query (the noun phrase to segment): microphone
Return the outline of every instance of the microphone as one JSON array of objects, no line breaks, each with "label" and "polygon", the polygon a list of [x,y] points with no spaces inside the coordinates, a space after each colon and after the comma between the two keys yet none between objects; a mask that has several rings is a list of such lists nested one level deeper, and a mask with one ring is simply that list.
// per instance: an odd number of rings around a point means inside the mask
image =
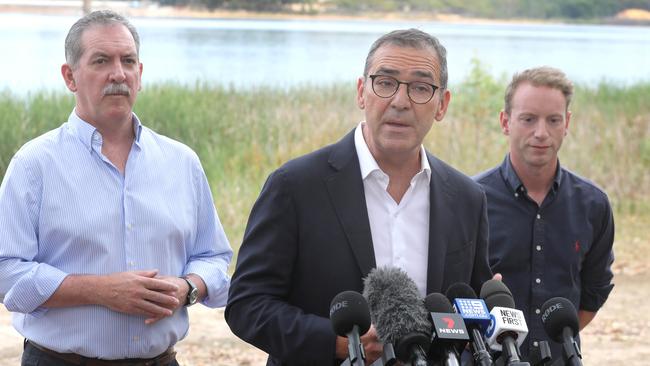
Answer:
[{"label": "microphone", "polygon": [[503,282],[496,280],[488,280],[482,286],[480,293],[481,296],[490,310],[490,315],[491,321],[486,333],[487,343],[490,348],[495,351],[502,351],[502,355],[496,362],[497,365],[505,364],[510,366],[521,365],[529,365],[529,363],[520,361],[520,355],[519,348],[527,335],[528,331],[523,312],[514,308],[515,304],[511,292]]},{"label": "microphone", "polygon": [[352,366],[365,366],[365,352],[360,340],[360,336],[366,333],[370,327],[370,314],[367,302],[363,296],[357,292],[353,291],[344,291],[335,296],[332,301],[330,307],[330,319],[335,333],[340,336],[347,337],[349,355],[344,364]]},{"label": "microphone", "polygon": [[576,310],[574,306],[568,299],[561,297],[556,297],[548,300],[541,306],[541,320],[548,336],[557,343],[562,343],[563,357],[565,365],[582,366],[580,349],[574,338],[578,335],[579,329],[579,322]]},{"label": "microphone", "polygon": [[433,324],[433,331],[429,355],[430,359],[442,361],[448,366],[458,366],[460,355],[466,344],[469,339],[465,325],[461,316],[455,313],[451,304],[445,296],[439,293],[431,293],[425,299],[425,307],[430,313],[431,320]]},{"label": "microphone", "polygon": [[431,328],[421,297],[413,280],[401,269],[390,267],[380,267],[372,270],[364,281],[364,296],[368,302],[372,321],[375,326],[378,338],[385,343],[390,343],[393,347],[395,356],[404,363],[409,363],[413,366],[427,366],[426,353],[428,351]]},{"label": "microphone", "polygon": [[471,340],[470,344],[475,365],[488,366],[492,366],[492,358],[489,352],[487,351],[483,337],[490,323],[490,316],[486,304],[482,299],[478,299],[473,289],[468,285],[464,283],[454,283],[447,290],[446,295],[449,300],[453,301],[455,310],[462,318],[470,333]]}]

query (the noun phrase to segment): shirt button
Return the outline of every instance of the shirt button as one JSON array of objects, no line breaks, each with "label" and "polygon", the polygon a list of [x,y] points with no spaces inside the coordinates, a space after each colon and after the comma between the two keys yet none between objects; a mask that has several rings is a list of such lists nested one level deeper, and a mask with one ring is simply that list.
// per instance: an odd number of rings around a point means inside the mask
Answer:
[{"label": "shirt button", "polygon": [[131,261],[127,264],[129,264],[129,266],[135,266],[135,262],[133,261]]},{"label": "shirt button", "polygon": [[540,312],[540,309],[535,309],[535,313],[538,314],[540,314],[541,310]]},{"label": "shirt button", "polygon": [[538,347],[538,342],[536,341],[534,341],[533,344],[534,347]]},{"label": "shirt button", "polygon": [[128,225],[127,223],[127,228],[130,232],[132,230],[133,226],[130,222]]},{"label": "shirt button", "polygon": [[517,197],[518,197],[518,193],[515,193],[514,196]]},{"label": "shirt button", "polygon": [[537,214],[537,219],[541,219],[541,215],[539,214]]},{"label": "shirt button", "polygon": [[541,251],[542,248],[541,245],[537,245],[536,248],[537,251]]},{"label": "shirt button", "polygon": [[536,277],[535,281],[538,285],[539,284],[541,283],[541,279],[537,278]]}]

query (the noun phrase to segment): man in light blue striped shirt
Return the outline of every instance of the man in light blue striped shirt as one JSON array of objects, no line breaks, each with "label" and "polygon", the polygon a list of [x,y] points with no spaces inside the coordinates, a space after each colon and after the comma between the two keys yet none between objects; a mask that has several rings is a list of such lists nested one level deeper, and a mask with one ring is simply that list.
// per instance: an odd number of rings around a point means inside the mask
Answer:
[{"label": "man in light blue striped shirt", "polygon": [[26,339],[22,365],[111,365],[117,362],[146,365],[177,365],[173,345],[187,334],[189,325],[186,307],[198,301],[209,307],[225,306],[229,285],[227,269],[233,253],[217,216],[208,182],[197,155],[187,146],[158,134],[143,126],[132,110],[141,83],[142,65],[139,61],[139,38],[136,30],[126,19],[111,11],[92,12],[75,23],[66,38],[66,61],[61,70],[67,86],[76,96],[76,107],[65,124],[25,144],[12,159],[0,187],[0,299],[13,315],[13,325]]}]

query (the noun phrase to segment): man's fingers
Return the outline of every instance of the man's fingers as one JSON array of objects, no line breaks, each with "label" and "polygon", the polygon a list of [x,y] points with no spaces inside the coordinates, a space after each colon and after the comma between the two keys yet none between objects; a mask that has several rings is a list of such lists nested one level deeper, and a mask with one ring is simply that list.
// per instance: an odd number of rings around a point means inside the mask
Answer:
[{"label": "man's fingers", "polygon": [[159,292],[175,292],[179,290],[179,287],[175,284],[171,282],[164,280],[156,278],[147,278],[143,280],[143,284],[147,289],[152,290]]},{"label": "man's fingers", "polygon": [[173,310],[161,306],[157,304],[144,300],[143,301],[139,301],[136,305],[139,314],[151,318],[161,318],[173,315]]},{"label": "man's fingers", "polygon": [[181,301],[179,297],[180,289],[179,285],[167,279],[156,278],[159,270],[131,271],[111,274],[107,277],[107,281],[103,281],[100,299],[102,304],[110,309],[124,313],[146,316],[150,323],[155,322],[153,318],[161,318],[172,315],[175,310],[180,306]]},{"label": "man's fingers", "polygon": [[150,269],[152,270],[134,271],[132,272],[140,276],[152,278],[158,275],[158,270],[156,269]]},{"label": "man's fingers", "polygon": [[146,300],[168,309],[173,310],[177,308],[179,304],[179,300],[173,295],[154,291],[148,291],[144,298]]},{"label": "man's fingers", "polygon": [[150,325],[155,323],[161,319],[163,318],[161,317],[151,317],[153,318],[149,318],[145,319],[145,325]]},{"label": "man's fingers", "polygon": [[371,363],[378,359],[382,356],[383,352],[383,344],[379,340],[376,332],[376,328],[371,323],[371,326],[367,332],[360,338],[364,346],[364,350],[367,356],[366,363],[370,362]]}]

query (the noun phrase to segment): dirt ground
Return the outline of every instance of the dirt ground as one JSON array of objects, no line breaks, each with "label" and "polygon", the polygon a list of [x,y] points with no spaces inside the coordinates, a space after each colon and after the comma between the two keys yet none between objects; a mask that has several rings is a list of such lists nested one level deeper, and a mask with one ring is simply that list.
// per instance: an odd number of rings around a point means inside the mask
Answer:
[{"label": "dirt ground", "polygon": [[[249,366],[265,365],[266,354],[242,341],[231,333],[224,319],[223,309],[213,310],[200,305],[190,308],[190,333],[187,338],[177,344],[176,348],[180,364],[184,366],[213,365],[224,365],[232,366],[236,365]],[[20,365],[23,338],[16,332],[11,324],[11,314],[0,304],[0,366]]]},{"label": "dirt ground", "polygon": [[[581,334],[582,340],[583,365],[633,366],[647,365],[650,358],[650,345],[647,341],[650,337],[650,307],[646,299],[650,298],[650,273],[645,266],[632,266],[619,262],[615,281],[616,285],[609,299],[596,318]],[[263,366],[267,355],[240,340],[231,333],[223,318],[223,309],[213,310],[200,306],[190,308],[190,335],[177,345],[178,359],[183,366],[215,365]],[[0,304],[0,365],[19,365],[22,346],[22,339],[11,325],[10,313]]]}]

